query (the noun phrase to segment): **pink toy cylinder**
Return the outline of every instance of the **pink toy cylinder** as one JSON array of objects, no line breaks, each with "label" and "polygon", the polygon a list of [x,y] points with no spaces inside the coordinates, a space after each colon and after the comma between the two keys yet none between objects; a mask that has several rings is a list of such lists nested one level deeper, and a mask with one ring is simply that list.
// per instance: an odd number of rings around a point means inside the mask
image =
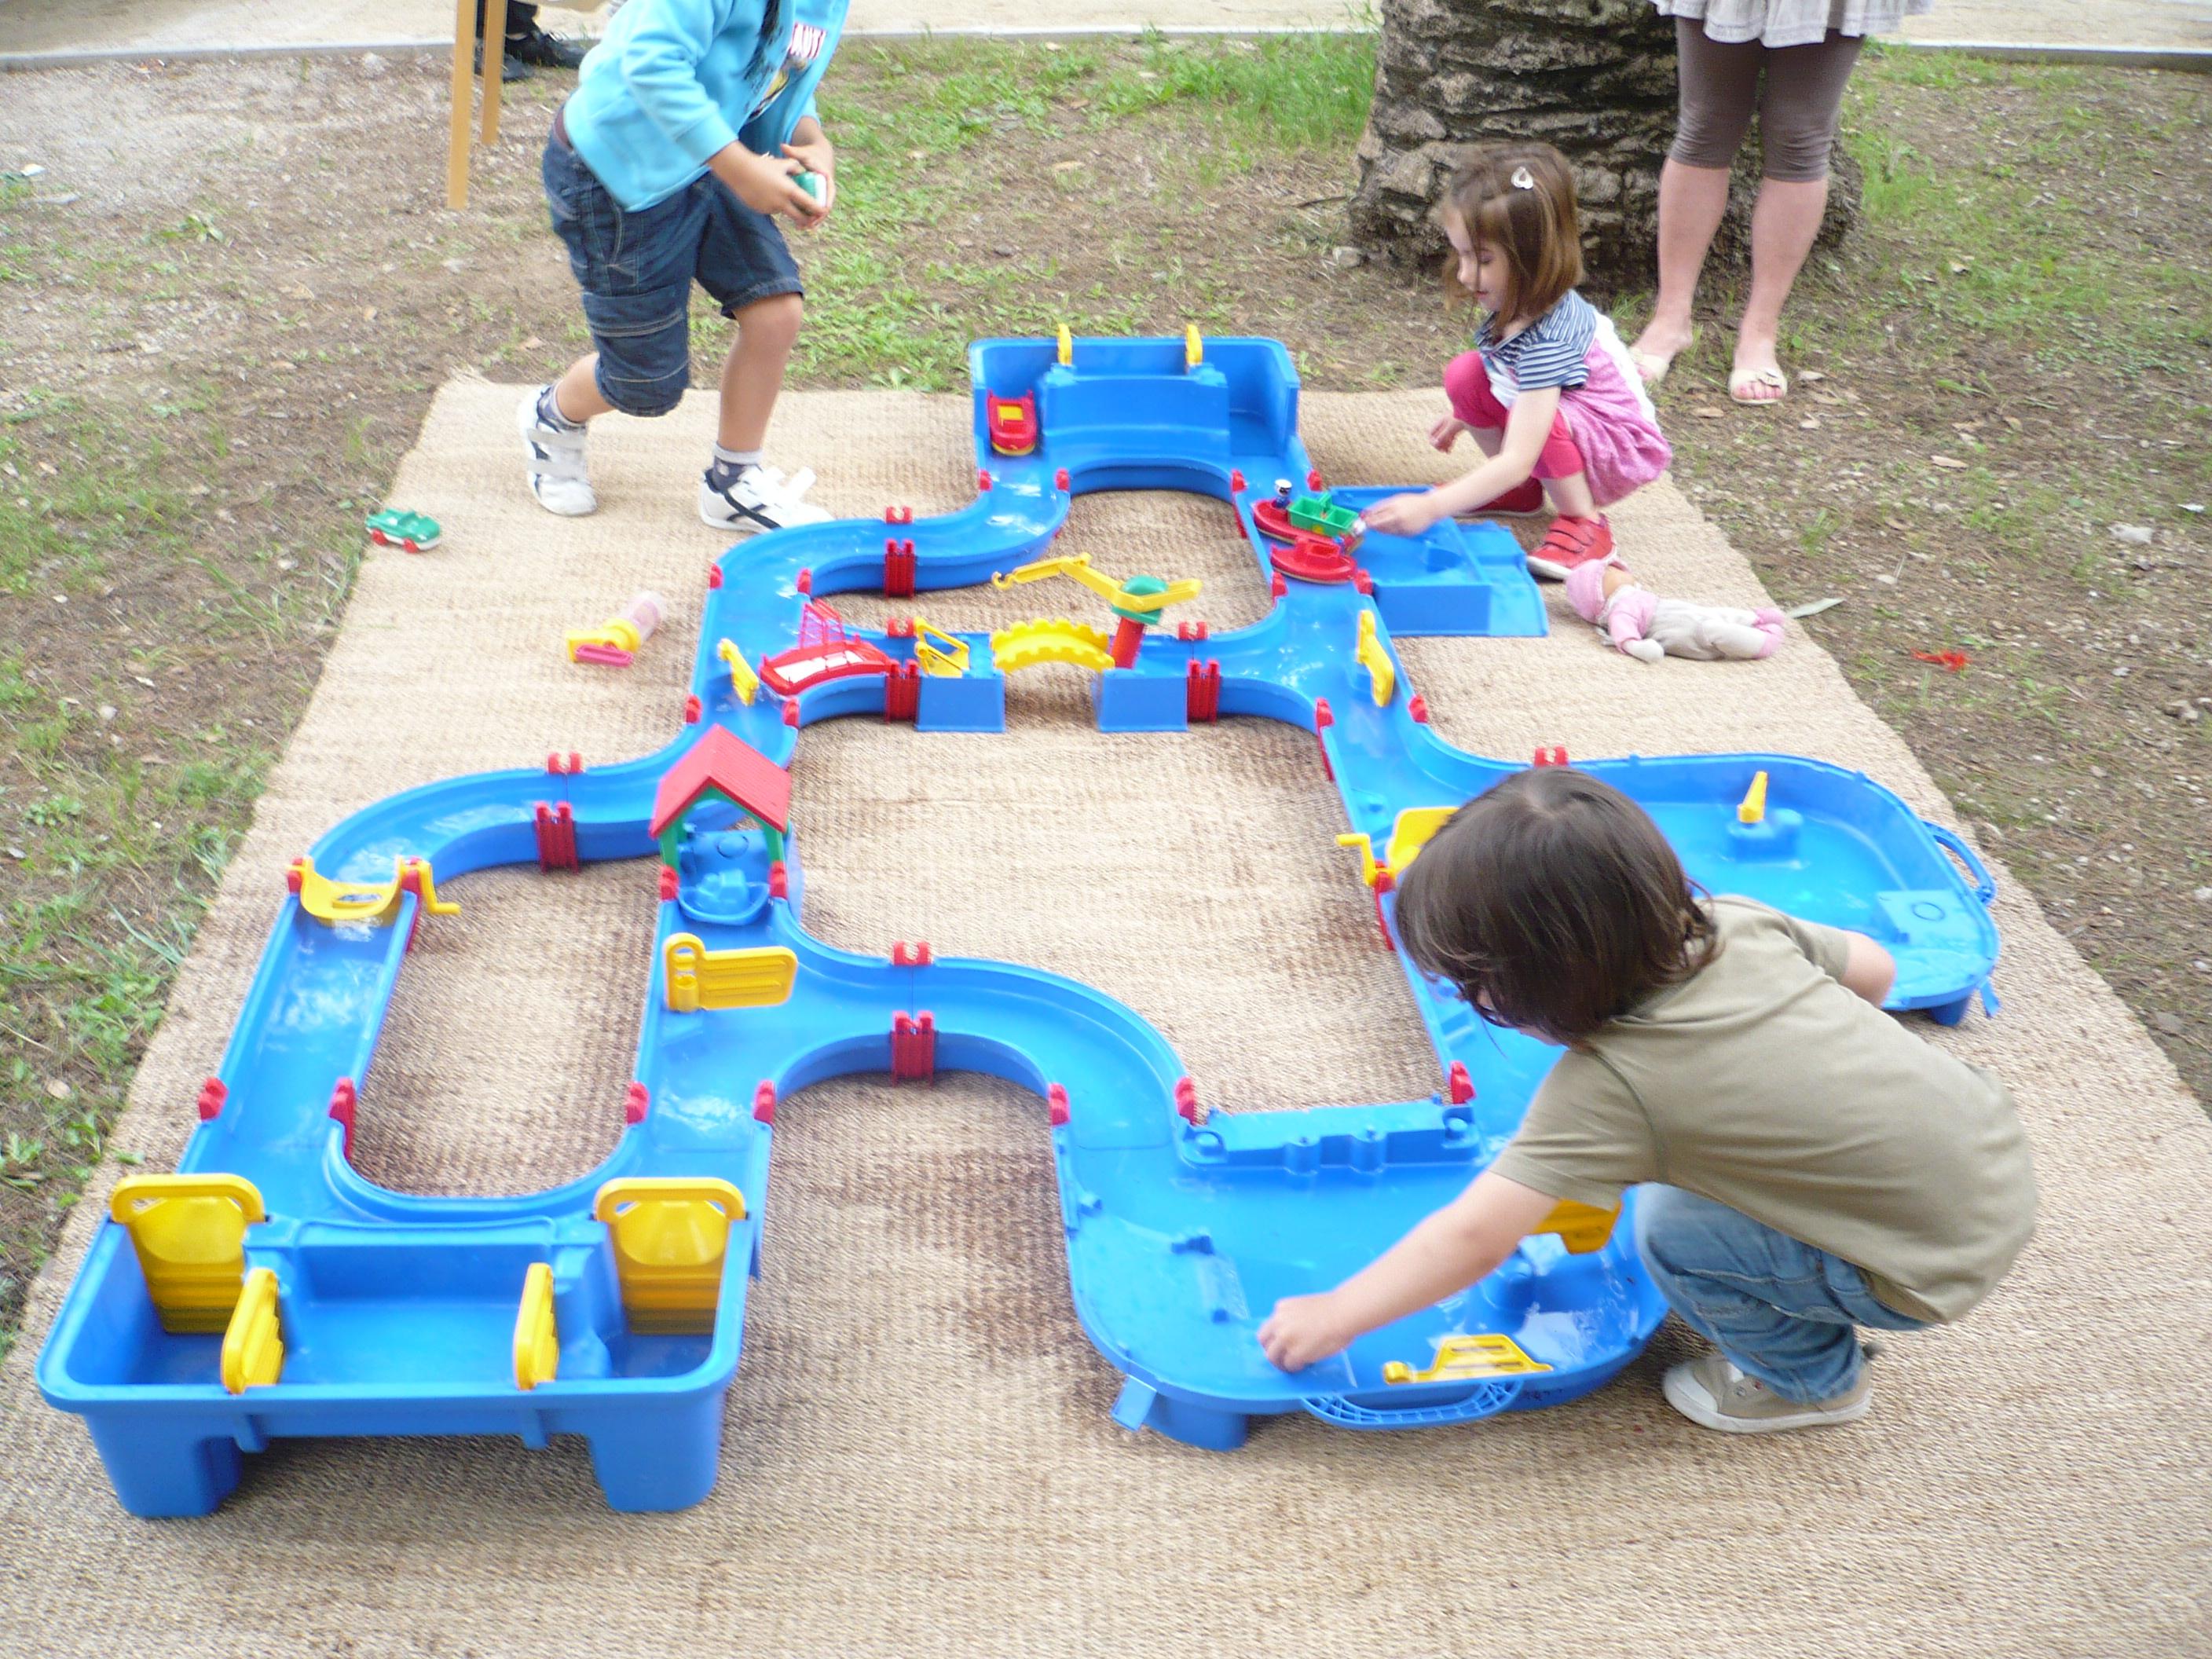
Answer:
[{"label": "pink toy cylinder", "polygon": [[667,603],[657,592],[647,590],[636,593],[625,606],[621,615],[636,628],[641,642],[653,635],[665,619]]}]

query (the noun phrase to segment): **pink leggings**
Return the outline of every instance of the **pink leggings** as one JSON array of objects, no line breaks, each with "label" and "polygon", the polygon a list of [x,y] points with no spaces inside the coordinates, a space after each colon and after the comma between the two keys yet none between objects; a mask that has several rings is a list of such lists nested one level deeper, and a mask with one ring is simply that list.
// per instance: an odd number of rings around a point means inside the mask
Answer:
[{"label": "pink leggings", "polygon": [[[1503,432],[1510,412],[1492,390],[1481,353],[1471,350],[1452,360],[1444,372],[1444,388],[1455,417],[1472,428]],[[1570,477],[1584,471],[1584,461],[1562,414],[1557,415],[1531,474],[1539,479]]]}]

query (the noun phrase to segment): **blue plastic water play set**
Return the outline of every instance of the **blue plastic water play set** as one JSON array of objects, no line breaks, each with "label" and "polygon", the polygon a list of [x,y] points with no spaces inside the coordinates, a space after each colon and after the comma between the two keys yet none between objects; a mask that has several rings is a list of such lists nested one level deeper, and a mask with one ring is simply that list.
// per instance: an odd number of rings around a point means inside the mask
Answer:
[{"label": "blue plastic water play set", "polygon": [[[1255,1332],[1278,1297],[1331,1286],[1461,1188],[1510,1133],[1555,1051],[1486,1025],[1447,987],[1407,974],[1439,1061],[1429,1098],[1297,1110],[1205,1111],[1170,1046],[1135,1012],[1080,984],[1030,969],[900,945],[888,960],[829,949],[799,926],[805,814],[785,769],[805,726],[842,714],[910,720],[921,730],[1003,731],[1006,675],[1045,660],[1091,670],[1102,728],[1167,732],[1222,716],[1265,716],[1311,731],[1346,809],[1348,879],[1364,879],[1389,939],[1395,878],[1449,811],[1512,769],[1440,740],[1391,645],[1408,634],[1541,634],[1544,613],[1511,538],[1494,526],[1442,524],[1418,540],[1327,535],[1374,492],[1322,492],[1297,434],[1297,380],[1280,344],[1260,339],[1067,340],[972,348],[981,490],[963,511],[793,528],[733,548],[713,571],[684,729],[655,757],[586,769],[574,758],[410,789],[347,818],[302,857],[178,1173],[122,1182],[39,1361],[46,1398],[85,1417],[123,1505],[143,1516],[210,1511],[272,1437],[460,1433],[585,1436],[608,1501],[619,1510],[672,1510],[709,1492],[761,1236],[779,1102],[833,1075],[972,1070],[1012,1079],[1044,1098],[1075,1306],[1090,1340],[1126,1376],[1115,1419],[1210,1448],[1238,1445],[1251,1415],[1302,1410],[1354,1429],[1436,1425],[1567,1401],[1604,1383],[1641,1350],[1664,1310],[1617,1218],[1565,1206],[1492,1278],[1296,1376],[1268,1365]],[[348,1160],[356,1099],[415,929],[447,927],[453,878],[491,866],[658,858],[660,915],[625,1134],[603,1168],[556,1191],[483,1200],[408,1196],[371,1185]],[[1864,776],[1802,757],[1743,755],[1578,762],[1650,809],[1699,882],[1883,939],[1899,965],[1892,1004],[1956,1021],[1996,962],[1989,881],[1964,846]],[[1106,573],[1048,550],[1078,493],[1133,489],[1189,489],[1234,505],[1276,597],[1262,621],[1222,635],[1164,616],[1195,584]],[[1060,576],[1096,590],[1112,626],[1048,618],[987,634],[849,628],[825,599],[854,589],[896,593]]]}]

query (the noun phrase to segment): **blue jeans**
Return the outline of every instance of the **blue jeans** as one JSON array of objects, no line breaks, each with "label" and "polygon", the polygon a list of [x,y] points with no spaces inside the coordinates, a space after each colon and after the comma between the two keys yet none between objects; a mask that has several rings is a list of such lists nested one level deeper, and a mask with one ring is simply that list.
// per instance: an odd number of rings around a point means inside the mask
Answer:
[{"label": "blue jeans", "polygon": [[1793,1402],[1819,1401],[1844,1394],[1856,1385],[1863,1361],[1856,1327],[1898,1331],[1923,1328],[1928,1322],[1893,1311],[1871,1294],[1859,1269],[1843,1258],[1812,1247],[1724,1206],[1677,1188],[1651,1183],[1638,1189],[1635,1240],[1644,1267],[1677,1314],[1711,1340],[1742,1370]]},{"label": "blue jeans", "polygon": [[553,227],[566,246],[599,359],[594,380],[601,396],[616,410],[635,416],[659,416],[674,410],[690,383],[690,290],[696,280],[729,317],[764,299],[803,293],[799,270],[782,235],[769,216],[746,207],[709,173],[662,202],[636,210],[623,209],[563,138],[556,134],[548,139],[540,171]]}]

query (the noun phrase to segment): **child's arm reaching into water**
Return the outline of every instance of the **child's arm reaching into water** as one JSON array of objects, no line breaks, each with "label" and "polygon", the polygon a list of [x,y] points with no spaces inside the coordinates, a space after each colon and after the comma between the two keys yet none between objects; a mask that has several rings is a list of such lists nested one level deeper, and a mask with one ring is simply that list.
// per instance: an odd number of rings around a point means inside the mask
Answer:
[{"label": "child's arm reaching into water", "polygon": [[[1364,509],[1361,515],[1368,528],[1386,533],[1410,537],[1419,535],[1440,520],[1479,508],[1529,478],[1553,427],[1560,397],[1559,387],[1522,391],[1511,407],[1498,451],[1459,480],[1426,491],[1405,493],[1386,498]],[[1455,420],[1448,434],[1443,422],[1431,431],[1431,442],[1447,450],[1462,427]]]},{"label": "child's arm reaching into water", "polygon": [[1493,1172],[1485,1172],[1452,1202],[1428,1216],[1376,1261],[1329,1292],[1282,1299],[1260,1329],[1259,1340],[1269,1360],[1283,1370],[1296,1371],[1336,1353],[1361,1334],[1440,1301],[1489,1275],[1555,1206],[1554,1199]]}]

